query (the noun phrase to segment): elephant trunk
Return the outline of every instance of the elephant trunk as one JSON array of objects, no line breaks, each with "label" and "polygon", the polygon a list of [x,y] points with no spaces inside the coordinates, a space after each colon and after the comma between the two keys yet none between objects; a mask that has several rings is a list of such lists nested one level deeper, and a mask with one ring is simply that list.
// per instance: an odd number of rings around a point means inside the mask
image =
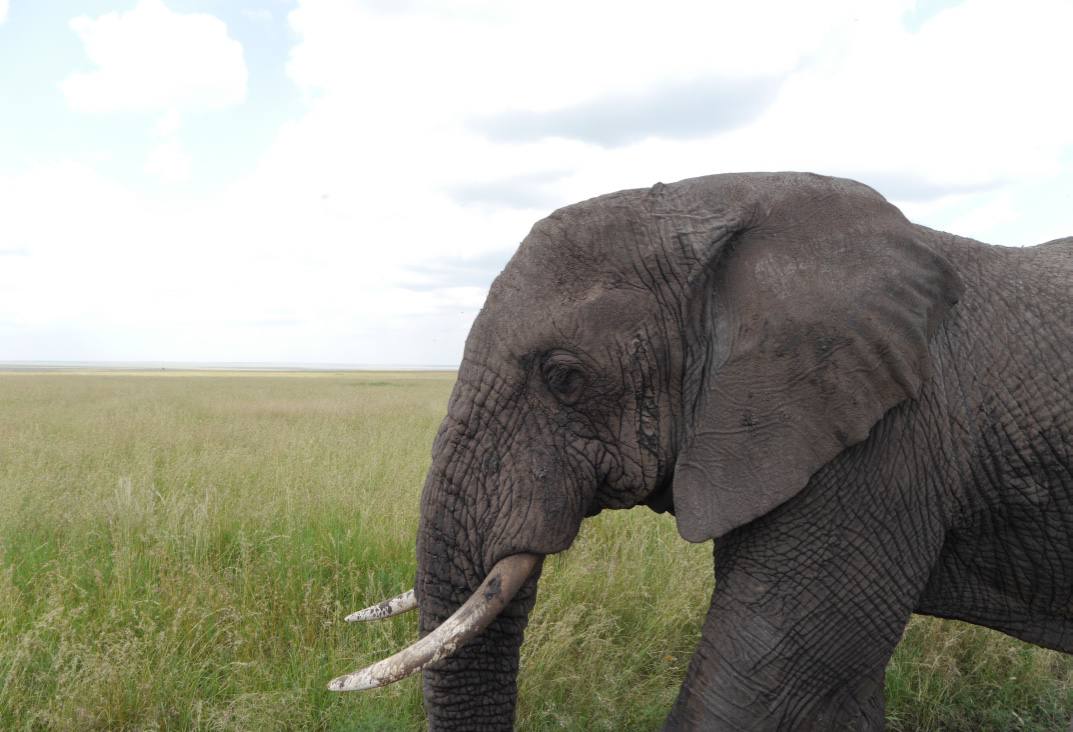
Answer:
[{"label": "elephant trunk", "polygon": [[415,588],[419,602],[420,630],[423,640],[430,638],[446,625],[465,603],[483,599],[489,584],[498,582],[493,576],[499,567],[512,562],[521,564],[528,575],[513,596],[484,629],[457,647],[452,654],[433,664],[424,671],[424,702],[430,730],[511,730],[514,722],[520,647],[530,611],[534,605],[543,556],[529,553],[512,554],[496,562],[482,584],[483,561],[480,557],[480,542],[461,544],[455,540],[459,533],[457,526],[444,531],[445,518],[458,515],[450,511],[430,510],[427,501],[423,506],[418,546],[418,569]]},{"label": "elephant trunk", "polygon": [[567,463],[565,446],[548,442],[547,436],[557,434],[541,412],[530,408],[517,384],[497,378],[494,370],[464,365],[433,448],[433,458],[422,495],[417,547],[416,595],[422,636],[433,633],[473,595],[502,560],[531,556],[531,572],[518,591],[486,628],[458,647],[453,654],[429,666],[424,673],[424,697],[430,730],[508,730],[513,727],[520,648],[534,601],[543,557],[567,549],[576,537],[586,506],[585,494],[578,485],[580,472]]},{"label": "elephant trunk", "polygon": [[[526,582],[516,596],[481,633],[464,644],[451,655],[426,669],[424,673],[424,703],[430,730],[512,730],[514,722],[520,649],[526,624],[535,600],[539,559],[535,573]],[[420,609],[421,634],[432,633],[442,625],[442,611],[435,603],[431,609]]]}]

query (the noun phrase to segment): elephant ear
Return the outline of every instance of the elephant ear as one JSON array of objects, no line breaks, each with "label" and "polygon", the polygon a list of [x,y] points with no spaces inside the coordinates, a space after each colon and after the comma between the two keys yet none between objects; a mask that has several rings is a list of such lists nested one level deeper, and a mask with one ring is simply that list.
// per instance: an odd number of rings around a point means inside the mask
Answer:
[{"label": "elephant ear", "polygon": [[922,240],[927,235],[872,190],[854,183],[854,188],[783,200],[767,208],[754,204],[736,232],[724,234],[698,254],[707,276],[690,278],[707,304],[703,327],[707,366],[687,441],[677,458],[672,495],[680,535],[694,542],[716,538],[766,513],[801,491],[818,469],[848,447],[866,439],[872,426],[892,407],[917,395],[929,372],[928,340],[960,295],[961,283],[949,264]]}]

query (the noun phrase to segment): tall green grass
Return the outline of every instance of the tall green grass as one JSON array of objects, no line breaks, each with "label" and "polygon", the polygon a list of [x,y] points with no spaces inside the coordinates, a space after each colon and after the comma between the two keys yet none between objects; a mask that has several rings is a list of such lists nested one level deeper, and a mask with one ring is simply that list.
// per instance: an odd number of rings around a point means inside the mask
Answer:
[{"label": "tall green grass", "polygon": [[[410,730],[422,727],[419,680],[410,680],[373,692],[337,696],[324,690],[328,679],[397,650],[416,636],[414,615],[355,628],[342,622],[345,613],[406,588],[413,580],[418,497],[432,442],[453,378],[450,374],[86,374],[0,374],[0,729],[23,730]],[[548,561],[524,650],[518,728],[525,730],[642,730],[659,728],[684,674],[711,589],[710,548],[679,541],[672,522],[644,511],[609,512],[587,522],[575,547]],[[1061,730],[1073,707],[1073,662],[973,626],[919,618],[911,624],[888,672],[888,718],[894,730]]]}]

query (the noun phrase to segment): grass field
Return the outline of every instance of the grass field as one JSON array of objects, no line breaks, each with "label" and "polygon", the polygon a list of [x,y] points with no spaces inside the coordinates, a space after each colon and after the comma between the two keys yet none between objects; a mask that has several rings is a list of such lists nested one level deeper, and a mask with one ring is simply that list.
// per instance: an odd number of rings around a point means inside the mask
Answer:
[{"label": "grass field", "polygon": [[[395,650],[417,636],[414,614],[372,625],[347,626],[344,614],[412,585],[418,497],[434,434],[454,375],[429,373],[228,374],[206,373],[0,374],[0,730],[410,730],[422,728],[419,681],[411,679],[383,690],[340,696],[325,691],[326,681]],[[548,561],[523,655],[518,727],[523,730],[645,730],[658,728],[681,682],[711,590],[710,548],[681,542],[671,521],[643,510],[604,513],[586,523],[576,547]],[[1073,708],[1073,660],[973,626],[915,617],[888,671],[888,718],[892,730],[1065,730]]]}]

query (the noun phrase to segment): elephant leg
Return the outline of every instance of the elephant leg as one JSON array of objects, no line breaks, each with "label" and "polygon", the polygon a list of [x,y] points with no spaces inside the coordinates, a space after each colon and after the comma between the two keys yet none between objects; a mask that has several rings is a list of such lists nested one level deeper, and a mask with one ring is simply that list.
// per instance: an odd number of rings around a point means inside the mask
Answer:
[{"label": "elephant leg", "polygon": [[885,668],[942,546],[944,531],[937,511],[921,504],[927,491],[898,489],[895,484],[870,488],[849,487],[855,500],[846,502],[847,486],[836,484],[830,471],[799,496],[768,515],[715,541],[716,586],[700,642],[665,730],[878,730],[884,727],[883,681]]},{"label": "elephant leg", "polygon": [[[732,646],[754,642],[756,632],[774,636],[773,628],[762,628],[760,623],[738,625],[736,634],[719,633],[715,626],[726,621],[725,614],[714,605],[705,622],[702,639],[693,657],[687,676],[674,707],[663,728],[664,732],[683,732],[689,730],[817,730],[882,730],[884,723],[884,667],[874,668],[848,685],[835,688],[814,697],[790,692],[795,682],[788,672],[776,672],[756,666],[744,671],[746,662],[734,653]],[[737,635],[734,644],[718,636]]]}]

